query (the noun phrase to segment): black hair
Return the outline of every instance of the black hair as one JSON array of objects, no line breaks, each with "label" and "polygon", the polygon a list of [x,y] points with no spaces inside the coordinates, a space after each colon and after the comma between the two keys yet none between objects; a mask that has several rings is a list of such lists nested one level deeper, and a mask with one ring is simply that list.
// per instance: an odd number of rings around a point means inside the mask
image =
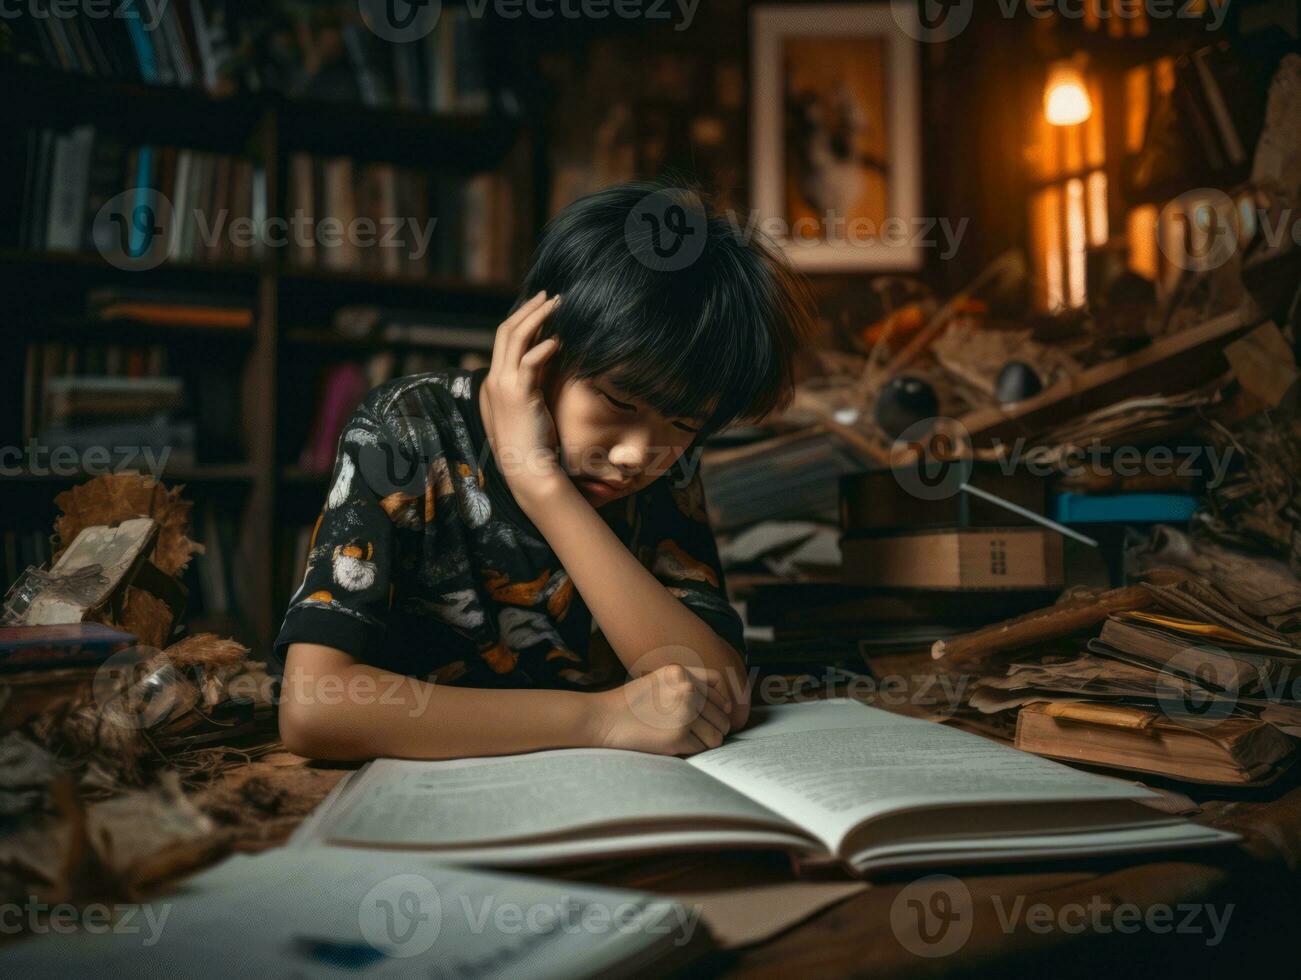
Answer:
[{"label": "black hair", "polygon": [[[813,323],[807,286],[750,220],[723,217],[707,205],[698,188],[679,181],[640,180],[604,189],[578,199],[555,216],[545,229],[515,308],[540,291],[562,294],[559,307],[540,328],[537,339],[558,336],[561,345],[547,365],[560,378],[588,378],[607,372],[613,385],[668,418],[694,419],[704,437],[740,420],[757,421],[791,403],[796,353],[810,335]],[[692,252],[677,260],[662,258],[657,223],[675,209],[678,229],[686,219]]]}]

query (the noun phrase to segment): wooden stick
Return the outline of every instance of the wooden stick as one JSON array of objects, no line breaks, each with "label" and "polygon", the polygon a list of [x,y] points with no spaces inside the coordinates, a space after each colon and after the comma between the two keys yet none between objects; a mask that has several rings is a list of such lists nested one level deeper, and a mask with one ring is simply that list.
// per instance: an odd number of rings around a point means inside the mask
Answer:
[{"label": "wooden stick", "polygon": [[1108,591],[1094,598],[1069,600],[948,640],[937,640],[932,648],[933,660],[948,657],[955,659],[976,656],[981,657],[1034,642],[1062,637],[1105,621],[1113,613],[1146,607],[1153,602],[1153,592],[1141,586],[1129,586]]}]

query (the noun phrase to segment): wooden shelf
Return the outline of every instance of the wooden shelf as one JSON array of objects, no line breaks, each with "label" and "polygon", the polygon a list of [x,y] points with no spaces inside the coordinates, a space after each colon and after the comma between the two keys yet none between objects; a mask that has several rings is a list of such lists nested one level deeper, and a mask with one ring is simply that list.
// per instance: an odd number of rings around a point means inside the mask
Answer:
[{"label": "wooden shelf", "polygon": [[511,284],[502,282],[478,282],[458,277],[431,276],[378,276],[360,271],[287,267],[280,270],[277,276],[287,284],[347,287],[363,287],[377,290],[393,290],[468,297],[476,297],[495,302],[511,302],[514,297],[514,289]]},{"label": "wooden shelf", "polygon": [[216,345],[233,345],[246,347],[254,341],[254,330],[250,328],[230,328],[148,323],[130,319],[98,320],[88,317],[42,317],[37,313],[32,314],[20,313],[5,320],[5,328],[19,331],[30,340],[53,339],[115,344],[192,342],[204,344],[209,351]]},{"label": "wooden shelf", "polygon": [[481,348],[470,348],[463,345],[435,343],[377,337],[351,338],[333,333],[326,329],[314,328],[291,328],[281,334],[282,343],[296,348],[332,352],[352,352],[361,355],[384,350],[419,351],[460,351],[475,350],[486,354],[490,353],[494,329],[484,327],[485,346]]},{"label": "wooden shelf", "polygon": [[210,280],[206,287],[210,289],[222,288],[222,279],[226,284],[239,283],[250,292],[260,275],[271,271],[269,266],[252,262],[190,262],[168,261],[150,270],[139,271],[120,268],[111,264],[96,252],[54,252],[17,248],[0,248],[0,273],[7,267],[28,267],[34,270],[65,272],[72,275],[86,273],[105,278],[129,277],[139,282],[144,276],[150,279],[186,278],[197,280]]},{"label": "wooden shelf", "polygon": [[362,283],[370,285],[483,295],[495,298],[507,298],[513,295],[512,286],[503,282],[480,282],[458,277],[426,276],[381,276],[350,270],[287,268],[280,272],[281,279],[298,280],[321,283],[340,283],[345,284]]},{"label": "wooden shelf", "polygon": [[[225,484],[252,483],[256,477],[256,470],[249,463],[199,465],[173,468],[165,466],[159,478],[166,483]],[[81,471],[71,474],[54,473],[48,472],[48,467],[43,466],[41,471],[24,470],[17,474],[6,474],[0,482],[0,486],[11,484],[69,484],[83,482],[100,474]]]},{"label": "wooden shelf", "polygon": [[[23,266],[74,273],[80,269],[111,276],[131,277],[135,280],[165,278],[170,276],[234,280],[241,280],[251,290],[260,277],[272,276],[291,286],[370,290],[379,293],[392,290],[425,294],[430,297],[462,297],[480,299],[492,303],[511,303],[516,295],[513,284],[506,282],[479,282],[459,277],[431,276],[383,276],[355,270],[312,269],[253,262],[166,262],[148,271],[135,271],[117,268],[95,252],[53,252],[16,248],[0,248],[0,275],[4,269]],[[213,282],[208,288],[219,288],[220,284]]]},{"label": "wooden shelf", "polygon": [[[216,97],[199,88],[154,85],[84,75],[43,66],[9,63],[0,65],[0,78],[14,111],[27,115],[15,121],[21,126],[86,121],[131,140],[240,152],[257,140],[257,129],[270,112],[276,114],[278,145],[282,150],[386,161],[467,172],[490,169],[512,145],[522,122],[502,112],[425,112],[396,107],[373,107],[358,103],[294,97],[271,91]],[[121,111],[129,103],[134,111]]]},{"label": "wooden shelf", "polygon": [[265,113],[265,99],[251,94],[216,99],[199,89],[147,85],[142,83],[94,77],[47,67],[8,62],[0,65],[0,82],[5,90],[11,126],[46,126],[90,122],[129,141],[152,143],[163,141],[206,149],[239,152],[256,138],[257,125]]},{"label": "wooden shelf", "polygon": [[[287,249],[271,248],[263,260],[244,262],[166,262],[145,272],[119,269],[94,252],[60,253],[0,247],[0,284],[10,301],[0,336],[19,350],[4,366],[21,384],[1,394],[4,418],[21,417],[22,343],[41,343],[43,328],[56,338],[115,343],[148,342],[194,347],[202,365],[226,343],[240,358],[240,416],[246,462],[165,468],[160,477],[169,484],[193,485],[195,494],[237,495],[241,522],[233,556],[246,580],[249,608],[242,610],[256,657],[265,657],[284,613],[277,592],[286,556],[274,545],[282,519],[281,500],[295,520],[307,496],[323,496],[331,475],[276,463],[285,456],[283,441],[301,438],[288,432],[309,396],[283,388],[288,369],[310,349],[359,353],[388,348],[429,349],[428,345],[337,339],[282,324],[328,323],[330,311],[351,302],[422,308],[487,318],[504,315],[515,298],[516,284],[440,276],[383,277],[366,271],[293,268]],[[216,98],[203,91],[86,76],[42,66],[0,62],[0,78],[11,106],[11,131],[89,124],[125,143],[177,146],[249,156],[267,173],[266,214],[283,215],[290,154],[301,152],[397,163],[428,171],[467,174],[501,166],[529,120],[496,109],[483,113],[429,113],[289,97],[272,91]],[[82,291],[101,285],[127,285],[151,288],[228,293],[248,298],[255,314],[252,330],[190,328],[132,322],[98,323],[82,315]],[[90,474],[56,475],[46,472],[0,477],[0,509],[43,522],[52,516],[54,491],[87,479]],[[527,141],[533,155],[530,186],[543,187],[540,140]],[[525,200],[521,210],[540,223],[538,204]]]},{"label": "wooden shelf", "polygon": [[476,112],[427,113],[401,108],[378,107],[303,99],[283,99],[276,101],[281,148],[287,151],[416,165],[426,168],[473,172],[490,168],[509,150],[520,128],[518,122],[502,115]]}]

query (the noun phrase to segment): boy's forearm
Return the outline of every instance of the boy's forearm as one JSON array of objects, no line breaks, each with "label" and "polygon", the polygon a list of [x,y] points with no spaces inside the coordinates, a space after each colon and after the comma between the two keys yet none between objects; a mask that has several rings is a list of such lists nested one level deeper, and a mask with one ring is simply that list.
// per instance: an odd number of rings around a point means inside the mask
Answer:
[{"label": "boy's forearm", "polygon": [[509,754],[566,747],[589,747],[600,743],[598,695],[566,691],[463,688],[431,683],[366,665],[330,648],[312,647],[313,657],[298,663],[292,653],[285,670],[280,711],[282,737],[288,749],[309,757],[342,760],[359,760],[380,757],[438,759]]},{"label": "boy's forearm", "polygon": [[749,701],[744,663],[739,653],[671,593],[638,561],[568,478],[536,483],[532,493],[516,494],[524,510],[550,543],[617,656],[634,677],[671,663],[709,668],[721,672],[733,705],[732,726],[739,729],[748,717]]}]

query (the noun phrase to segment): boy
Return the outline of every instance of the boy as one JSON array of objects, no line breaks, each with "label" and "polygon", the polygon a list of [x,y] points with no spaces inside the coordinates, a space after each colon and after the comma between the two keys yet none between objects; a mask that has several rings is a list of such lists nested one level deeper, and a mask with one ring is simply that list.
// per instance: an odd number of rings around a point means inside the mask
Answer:
[{"label": "boy", "polygon": [[[809,331],[807,293],[767,245],[742,241],[733,226],[706,212],[692,190],[655,183],[633,183],[591,194],[562,211],[547,228],[515,310],[497,330],[490,368],[442,371],[392,380],[370,392],[341,435],[331,488],[312,538],[307,572],[287,611],[272,660],[283,672],[281,735],[292,752],[319,758],[450,758],[599,745],[680,756],[716,746],[749,715],[742,625],[727,597],[698,469],[700,444],[735,419],[759,419],[791,400],[794,355]],[[619,662],[597,657],[604,645]]]}]

